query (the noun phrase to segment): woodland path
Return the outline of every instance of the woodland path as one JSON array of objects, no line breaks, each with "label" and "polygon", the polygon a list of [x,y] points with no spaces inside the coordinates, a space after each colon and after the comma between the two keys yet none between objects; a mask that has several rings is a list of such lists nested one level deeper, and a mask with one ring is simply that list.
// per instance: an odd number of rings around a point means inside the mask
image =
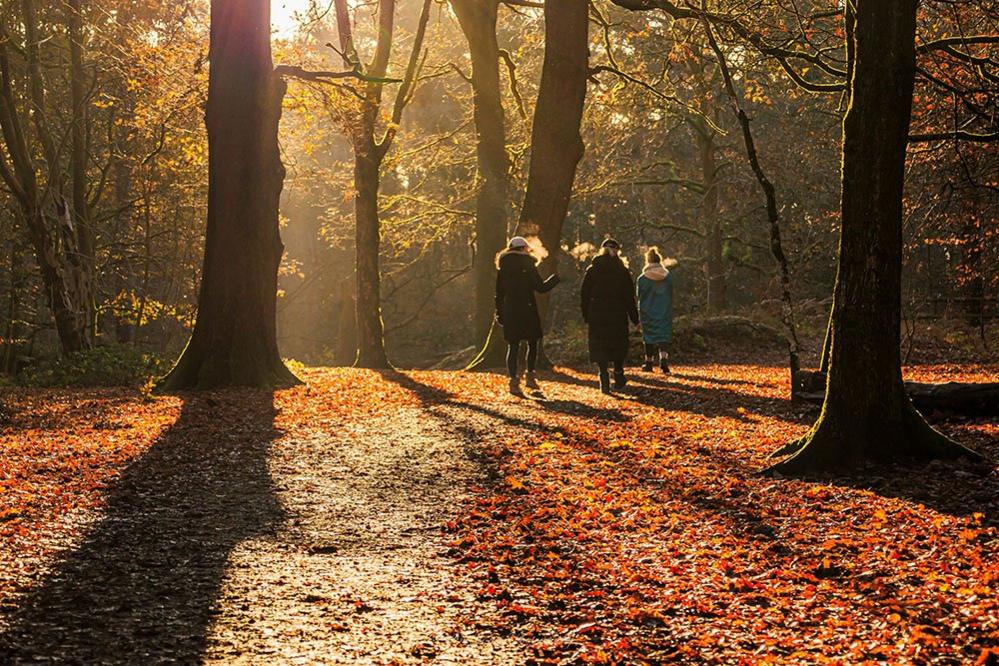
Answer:
[{"label": "woodland path", "polygon": [[96,516],[75,516],[85,537],[61,544],[62,558],[34,576],[43,582],[6,605],[10,614],[0,626],[0,663],[220,663],[387,664],[410,663],[515,664],[528,660],[523,646],[483,622],[492,611],[478,608],[472,585],[457,580],[444,523],[462,511],[469,489],[491,483],[489,466],[482,456],[482,436],[496,435],[504,424],[485,416],[457,427],[446,411],[425,408],[398,386],[382,382],[383,394],[345,396],[343,383],[329,391],[310,388],[275,396],[243,391],[185,397],[178,420],[114,483],[106,509]]},{"label": "woodland path", "polygon": [[[933,650],[975,658],[994,634],[995,597],[986,593],[996,562],[995,515],[999,478],[945,468],[875,478],[878,494],[852,483],[812,484],[756,476],[773,446],[805,431],[813,415],[785,401],[786,379],[780,367],[680,367],[672,378],[642,374],[619,396],[602,396],[589,375],[568,371],[543,377],[547,399],[508,397],[501,376],[435,372],[304,370],[305,385],[285,392],[227,391],[146,399],[132,391],[17,391],[6,397],[15,417],[0,432],[0,663],[83,663],[392,664],[727,663],[749,653],[854,661],[888,645],[903,662],[924,640],[913,627],[939,623],[958,606],[963,617],[934,638]],[[950,432],[996,455],[996,422],[946,423]],[[886,565],[886,547],[907,553]],[[993,367],[961,375],[979,382]],[[941,578],[941,552],[953,559]],[[891,604],[904,595],[908,616]],[[854,633],[842,629],[844,612]]]}]

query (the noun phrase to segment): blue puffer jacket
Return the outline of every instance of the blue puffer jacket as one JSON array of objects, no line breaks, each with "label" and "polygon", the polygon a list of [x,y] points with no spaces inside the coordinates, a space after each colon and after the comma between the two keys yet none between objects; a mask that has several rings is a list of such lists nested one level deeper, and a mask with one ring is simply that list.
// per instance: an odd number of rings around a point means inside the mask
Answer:
[{"label": "blue puffer jacket", "polygon": [[637,282],[638,301],[644,341],[647,344],[665,344],[671,341],[673,329],[673,277],[671,272],[660,264],[651,264],[646,267]]}]

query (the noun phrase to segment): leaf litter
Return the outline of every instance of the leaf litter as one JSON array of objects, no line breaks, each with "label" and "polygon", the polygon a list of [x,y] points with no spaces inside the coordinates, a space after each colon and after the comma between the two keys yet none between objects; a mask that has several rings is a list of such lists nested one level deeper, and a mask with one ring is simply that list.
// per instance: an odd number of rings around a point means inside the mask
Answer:
[{"label": "leaf litter", "polygon": [[[502,377],[464,373],[309,370],[306,386],[270,394],[242,391],[148,399],[125,390],[50,391],[11,389],[3,395],[12,419],[0,431],[0,648],[7,661],[52,659],[307,663],[971,663],[992,664],[999,658],[997,475],[959,464],[869,469],[850,479],[794,480],[759,476],[772,450],[807,431],[815,412],[786,402],[787,372],[770,366],[703,366],[677,367],[674,377],[641,374],[618,396],[602,396],[588,375],[564,369],[543,378],[544,395],[526,401],[504,395]],[[937,427],[996,459],[999,427],[995,421],[934,414]],[[919,381],[973,381],[996,376],[992,366],[921,366],[908,374]]]}]

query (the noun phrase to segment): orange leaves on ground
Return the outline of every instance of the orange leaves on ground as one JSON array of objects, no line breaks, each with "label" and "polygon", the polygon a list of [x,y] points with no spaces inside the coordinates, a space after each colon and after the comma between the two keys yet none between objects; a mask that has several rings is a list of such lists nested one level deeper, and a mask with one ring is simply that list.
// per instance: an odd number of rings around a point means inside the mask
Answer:
[{"label": "orange leaves on ground", "polygon": [[[558,383],[544,383],[548,401],[520,401],[503,397],[499,378],[415,372],[412,379],[428,386],[423,399],[461,405],[469,417],[490,409],[505,426],[488,434],[503,482],[478,494],[464,517],[450,524],[461,565],[506,595],[497,605],[529,604],[540,612],[510,615],[511,629],[533,640],[536,660],[553,663],[767,662],[988,660],[999,640],[999,608],[995,592],[999,562],[999,478],[937,463],[918,470],[870,470],[855,478],[808,482],[757,476],[772,450],[805,432],[816,414],[788,403],[785,369],[749,366],[680,368],[673,378],[644,374],[618,398],[601,397],[589,376],[561,371]],[[999,459],[996,422],[953,420],[936,424],[952,435]],[[909,377],[926,381],[975,380],[995,375],[994,368],[939,367],[913,369]]]},{"label": "orange leaves on ground", "polygon": [[147,450],[161,432],[177,418],[181,400],[168,397],[149,402],[134,390],[94,390],[84,391],[19,390],[8,392],[4,399],[13,418],[0,430],[0,600],[40,564],[43,556],[77,535],[94,510],[100,507],[104,489],[134,460]]}]

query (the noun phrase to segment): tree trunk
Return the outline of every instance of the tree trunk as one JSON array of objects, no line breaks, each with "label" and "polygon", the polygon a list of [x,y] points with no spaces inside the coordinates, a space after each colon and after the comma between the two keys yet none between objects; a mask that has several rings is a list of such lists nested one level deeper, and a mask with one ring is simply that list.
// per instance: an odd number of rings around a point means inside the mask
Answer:
[{"label": "tree trunk", "polygon": [[84,51],[83,44],[84,36],[81,0],[68,0],[66,7],[67,17],[67,29],[69,40],[72,114],[71,147],[72,215],[78,244],[80,280],[87,287],[82,294],[90,337],[94,337],[97,329],[96,312],[96,278],[95,231],[92,226],[88,196],[88,156],[87,133],[89,118],[87,111],[88,97],[83,63]]},{"label": "tree trunk", "polygon": [[[540,239],[547,253],[539,268],[544,275],[556,272],[563,228],[571,197],[577,166],[583,155],[584,147],[580,131],[589,74],[588,25],[588,0],[563,0],[545,3],[545,55],[532,129],[531,156],[526,195],[517,227],[517,234]],[[467,369],[472,370],[502,365],[502,337],[497,326],[493,324],[483,349]],[[538,295],[539,309],[543,325],[547,324],[549,294]],[[549,365],[542,348],[541,366]],[[491,265],[490,274],[495,277],[494,269]]]},{"label": "tree trunk", "polygon": [[355,147],[355,168],[356,280],[357,368],[388,368],[389,364],[384,345],[384,330],[380,306],[380,274],[379,263],[380,241],[380,227],[378,200],[380,160],[372,143],[361,139]]},{"label": "tree trunk", "polygon": [[[5,33],[0,41],[0,127],[11,167],[2,169],[3,179],[19,205],[22,220],[39,268],[47,304],[53,316],[62,352],[66,354],[89,348],[93,342],[92,329],[88,324],[92,321],[93,301],[90,273],[82,268],[78,225],[74,224],[61,194],[62,176],[58,151],[48,125],[45,86],[40,58],[40,41],[37,15],[33,0],[22,0],[20,4],[24,29],[25,74],[30,110],[20,113],[18,107],[25,99],[16,92],[8,50],[9,38]],[[47,166],[47,182],[41,183],[38,164]],[[41,150],[39,156],[31,152],[36,146]],[[29,136],[29,125],[34,128],[34,137]]]},{"label": "tree trunk", "polygon": [[494,320],[495,256],[503,248],[506,234],[510,163],[506,148],[505,120],[500,85],[499,62],[499,48],[497,38],[498,1],[452,0],[452,5],[468,43],[472,64],[472,81],[477,142],[477,160],[480,183],[476,204],[476,250],[473,271],[475,302],[473,317],[474,343],[482,345],[487,341]]},{"label": "tree trunk", "polygon": [[847,22],[853,21],[856,59],[851,86],[851,102],[844,122],[842,216],[840,254],[834,298],[829,374],[822,413],[810,434],[803,439],[796,455],[774,467],[779,472],[796,473],[852,466],[863,460],[883,461],[955,456],[970,453],[931,428],[914,408],[903,387],[900,350],[903,193],[905,158],[914,84],[916,0],[857,0],[854,11],[847,11]]},{"label": "tree trunk", "polygon": [[532,131],[531,158],[526,194],[517,229],[519,235],[539,237],[548,252],[541,266],[543,273],[553,273],[557,267],[563,225],[567,214],[578,164],[585,152],[580,130],[589,74],[588,25],[588,0],[562,0],[545,4],[545,54]]},{"label": "tree trunk", "polygon": [[[532,129],[531,157],[526,194],[516,232],[523,236],[538,236],[548,254],[539,265],[543,276],[557,272],[563,227],[571,198],[577,167],[584,153],[584,144],[580,132],[589,75],[589,61],[588,36],[589,20],[587,0],[562,0],[545,4],[545,55]],[[538,298],[543,327],[547,329],[550,294],[541,294]],[[541,365],[549,365],[542,348]]]},{"label": "tree trunk", "polygon": [[276,337],[276,303],[277,273],[283,250],[279,234],[278,209],[284,175],[277,140],[285,83],[273,73],[270,39],[270,0],[212,0],[209,97],[205,116],[209,140],[209,196],[205,254],[197,320],[189,345],[162,385],[166,389],[207,388],[231,385],[270,387],[293,385],[297,380],[280,359]]},{"label": "tree trunk", "polygon": [[715,135],[712,129],[704,123],[694,129],[700,151],[702,175],[704,190],[702,209],[705,227],[706,253],[705,269],[707,284],[707,309],[709,313],[718,314],[727,310],[727,288],[723,254],[723,234],[719,212],[719,188],[717,174]]}]

